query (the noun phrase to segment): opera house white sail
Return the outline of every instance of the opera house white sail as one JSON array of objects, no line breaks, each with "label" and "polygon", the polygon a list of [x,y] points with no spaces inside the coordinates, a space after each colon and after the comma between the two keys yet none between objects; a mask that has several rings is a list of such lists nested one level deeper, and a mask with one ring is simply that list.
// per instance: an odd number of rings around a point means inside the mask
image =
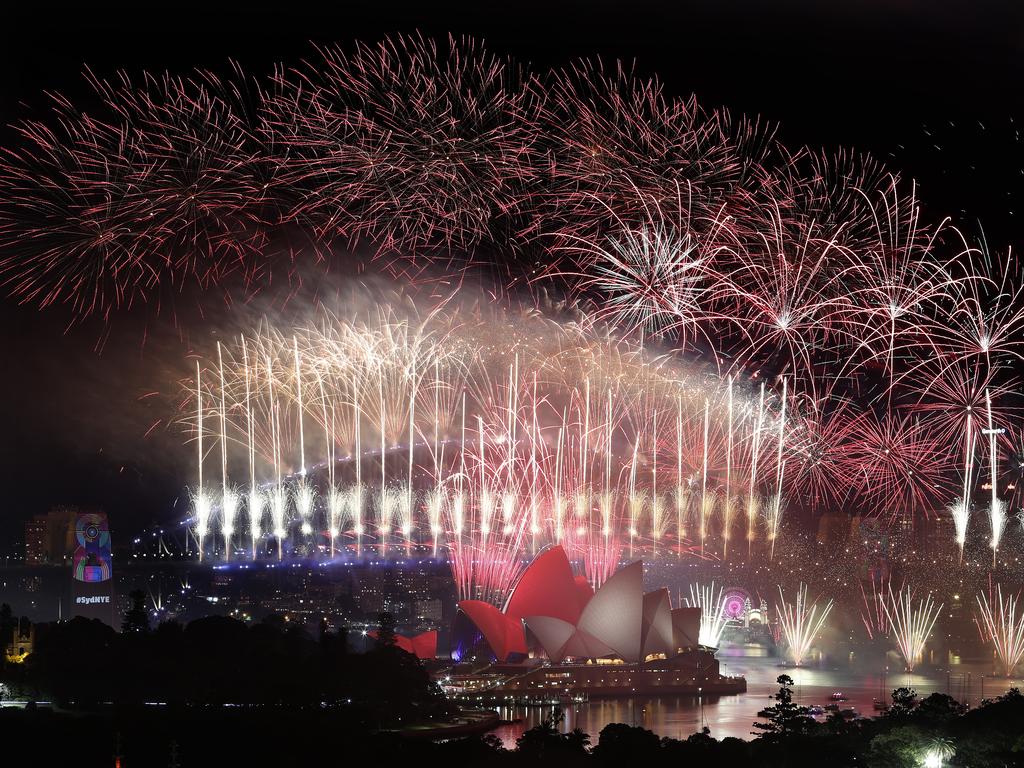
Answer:
[{"label": "opera house white sail", "polygon": [[493,658],[500,662],[526,656],[531,645],[536,645],[552,663],[558,663],[568,659],[594,659],[613,658],[628,663],[639,663],[654,656],[667,657],[697,646],[700,609],[672,609],[668,591],[664,588],[643,594],[643,563],[638,561],[619,569],[594,593],[583,579],[573,576],[568,557],[559,545],[543,551],[523,573],[501,611],[490,604],[472,600],[461,601],[454,656],[460,659],[468,646],[482,644]]}]

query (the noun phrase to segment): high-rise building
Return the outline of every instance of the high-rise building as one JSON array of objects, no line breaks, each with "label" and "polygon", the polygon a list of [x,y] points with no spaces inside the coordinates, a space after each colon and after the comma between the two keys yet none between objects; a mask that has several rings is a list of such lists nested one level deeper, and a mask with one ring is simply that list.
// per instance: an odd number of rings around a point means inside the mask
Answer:
[{"label": "high-rise building", "polygon": [[421,621],[428,621],[439,625],[443,620],[443,604],[441,600],[436,598],[429,598],[431,599],[417,600],[414,604],[414,618]]},{"label": "high-rise building", "polygon": [[58,565],[69,564],[76,547],[75,532],[75,523],[82,510],[72,507],[57,507],[43,514],[38,514],[25,523],[25,560],[28,565],[41,565],[45,564]]},{"label": "high-rise building", "polygon": [[47,527],[45,516],[38,515],[25,522],[24,526],[25,540],[25,563],[31,566],[44,565],[47,561]]},{"label": "high-rise building", "polygon": [[57,507],[46,513],[48,546],[48,558],[50,563],[59,564],[70,563],[77,545],[75,528],[78,517],[85,511],[75,507]]}]

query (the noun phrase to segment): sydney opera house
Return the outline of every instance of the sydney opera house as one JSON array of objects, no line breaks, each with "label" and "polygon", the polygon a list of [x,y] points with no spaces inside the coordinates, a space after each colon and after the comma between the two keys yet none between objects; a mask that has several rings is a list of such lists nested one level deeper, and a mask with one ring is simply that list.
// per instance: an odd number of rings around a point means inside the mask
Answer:
[{"label": "sydney opera house", "polygon": [[[437,656],[438,633],[434,629],[411,637],[395,634],[394,639],[394,645],[400,649],[415,656],[421,660],[428,660],[433,659]],[[366,633],[369,638],[376,641],[379,637],[379,632],[374,630]]]},{"label": "sydney opera house", "polygon": [[643,593],[643,565],[640,560],[618,570],[595,592],[583,577],[574,577],[568,557],[559,545],[543,551],[522,574],[501,611],[486,601],[461,600],[453,633],[453,661],[476,668],[475,680],[492,679],[489,692],[524,696],[554,692],[606,696],[642,693],[732,693],[745,691],[744,679],[722,676],[713,650],[699,645],[700,608],[672,607],[667,588]]}]

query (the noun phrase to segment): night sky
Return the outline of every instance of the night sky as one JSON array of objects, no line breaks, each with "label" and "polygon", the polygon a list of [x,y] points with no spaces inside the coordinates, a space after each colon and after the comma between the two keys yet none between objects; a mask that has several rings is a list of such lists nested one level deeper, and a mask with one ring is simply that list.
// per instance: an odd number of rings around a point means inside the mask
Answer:
[{"label": "night sky", "polygon": [[[233,59],[254,75],[268,72],[276,62],[292,63],[310,51],[310,42],[374,41],[389,33],[421,31],[429,36],[466,35],[484,39],[489,48],[545,68],[592,56],[636,62],[640,71],[659,74],[671,94],[695,93],[706,106],[721,106],[781,124],[780,137],[789,146],[850,147],[870,153],[918,182],[928,216],[949,216],[972,239],[983,233],[994,251],[1018,244],[1017,219],[1022,216],[1024,148],[1016,131],[1023,124],[1024,8],[1017,3],[913,1],[865,2],[680,2],[564,2],[455,5],[448,4],[338,3],[334,12],[303,10],[295,3],[233,11],[173,4],[152,15],[139,7],[97,12],[7,11],[0,37],[0,143],[14,140],[7,124],[42,112],[48,91],[59,91],[86,105],[89,92],[80,74],[85,64],[103,78],[123,69],[135,76],[144,69],[182,73],[196,66],[224,71]],[[207,338],[202,317],[181,318],[177,327],[146,312],[120,313],[107,325],[98,320],[75,324],[66,310],[19,307],[5,297],[0,299],[6,357],[0,401],[2,495],[0,499],[0,556],[20,542],[22,520],[57,503],[96,505],[113,514],[115,530],[127,535],[148,524],[180,516],[174,506],[189,475],[180,435],[162,426],[146,437],[149,427],[163,418],[192,341]]]}]

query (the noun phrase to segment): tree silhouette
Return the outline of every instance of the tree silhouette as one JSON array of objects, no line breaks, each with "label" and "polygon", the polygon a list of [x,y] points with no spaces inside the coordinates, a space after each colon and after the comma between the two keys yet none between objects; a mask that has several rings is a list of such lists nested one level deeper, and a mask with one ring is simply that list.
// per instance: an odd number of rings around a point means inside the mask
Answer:
[{"label": "tree silhouette", "polygon": [[968,708],[949,695],[936,692],[921,700],[914,710],[914,719],[923,720],[933,725],[941,725],[960,717]]},{"label": "tree silhouette", "polygon": [[888,714],[893,717],[900,717],[908,715],[917,705],[917,696],[914,689],[906,687],[899,687],[894,689],[891,696],[892,700],[892,705]]},{"label": "tree silhouette", "polygon": [[590,736],[578,728],[566,734],[560,734],[558,727],[565,718],[561,708],[557,708],[538,725],[526,731],[517,739],[516,746],[517,756],[527,764],[545,764],[565,766],[581,763],[589,756],[587,750],[590,740]]},{"label": "tree silhouette", "polygon": [[777,680],[781,687],[773,697],[777,703],[758,712],[758,717],[765,719],[765,723],[754,723],[753,727],[759,731],[751,732],[755,735],[767,737],[786,737],[794,735],[808,733],[817,723],[810,717],[808,708],[794,704],[792,697],[792,688],[794,681],[787,675],[780,675]]},{"label": "tree silhouette", "polygon": [[633,761],[640,763],[653,763],[661,748],[661,740],[658,735],[647,729],[620,723],[610,723],[601,730],[598,743],[592,751],[594,757],[601,765],[623,765]]}]

